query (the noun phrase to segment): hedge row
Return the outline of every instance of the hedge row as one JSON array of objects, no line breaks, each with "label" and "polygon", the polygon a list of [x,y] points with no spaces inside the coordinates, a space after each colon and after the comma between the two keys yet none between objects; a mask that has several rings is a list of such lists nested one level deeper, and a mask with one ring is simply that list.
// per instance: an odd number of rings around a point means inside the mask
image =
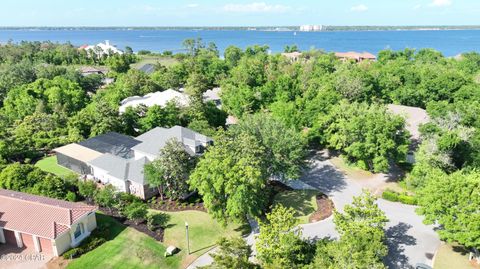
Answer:
[{"label": "hedge row", "polygon": [[407,194],[406,193],[402,194],[396,192],[391,190],[385,190],[382,194],[382,198],[386,200],[394,202],[398,202],[409,205],[417,205],[417,201],[415,197]]}]

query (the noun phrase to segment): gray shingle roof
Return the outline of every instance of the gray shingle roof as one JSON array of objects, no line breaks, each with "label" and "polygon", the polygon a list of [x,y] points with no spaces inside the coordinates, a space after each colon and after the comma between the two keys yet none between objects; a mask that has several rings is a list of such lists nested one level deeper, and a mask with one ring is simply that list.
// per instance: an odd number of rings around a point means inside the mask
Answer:
[{"label": "gray shingle roof", "polygon": [[111,154],[107,153],[89,162],[90,165],[94,166],[106,171],[111,175],[117,178],[125,180],[128,174],[127,168],[128,160]]},{"label": "gray shingle roof", "polygon": [[86,140],[78,143],[80,145],[102,153],[107,153],[124,158],[129,158],[133,157],[133,151],[130,149],[141,142],[132,137],[113,132],[109,132]]},{"label": "gray shingle roof", "polygon": [[151,73],[155,72],[155,66],[152,64],[144,64],[144,65],[138,68],[138,70],[139,70],[147,74],[153,74]]},{"label": "gray shingle roof", "polygon": [[137,160],[133,160],[128,163],[129,167],[128,172],[127,179],[138,183],[143,185],[145,184],[145,180],[144,169],[145,164],[149,163],[148,158],[144,157]]},{"label": "gray shingle roof", "polygon": [[144,174],[143,170],[145,165],[150,161],[145,157],[141,158],[137,160],[133,159],[125,159],[109,154],[105,154],[89,162],[93,166],[97,167],[106,171],[111,175],[119,179],[124,180],[128,180],[136,182],[141,184],[145,184]]},{"label": "gray shingle roof", "polygon": [[179,126],[175,126],[169,129],[167,129],[158,127],[153,129],[146,133],[137,137],[135,139],[143,142],[137,145],[132,148],[133,150],[142,152],[153,155],[157,155],[159,152],[165,145],[168,140],[175,138],[180,142],[182,142],[186,147],[187,152],[192,155],[195,154],[194,150],[196,146],[207,143],[213,139],[184,127]]}]

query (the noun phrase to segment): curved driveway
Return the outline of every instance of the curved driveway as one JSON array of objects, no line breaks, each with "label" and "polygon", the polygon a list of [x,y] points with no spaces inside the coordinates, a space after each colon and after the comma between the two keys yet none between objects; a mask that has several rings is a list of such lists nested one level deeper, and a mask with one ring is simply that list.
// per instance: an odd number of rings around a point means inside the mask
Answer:
[{"label": "curved driveway", "polygon": [[[386,265],[390,268],[412,268],[415,264],[420,262],[432,265],[432,259],[436,250],[440,245],[440,241],[432,226],[422,224],[422,217],[415,213],[415,206],[404,205],[400,203],[394,203],[379,198],[377,203],[386,214],[389,220],[386,227],[386,233],[388,241],[389,253],[385,260]],[[341,172],[327,159],[313,159],[311,169],[298,181],[291,181],[288,185],[296,189],[317,189],[328,195],[332,200],[338,211],[343,211],[344,206],[352,202],[354,196],[359,196],[364,188],[371,189],[386,182],[388,177],[384,175],[376,175],[370,179],[361,179],[349,178]],[[322,221],[301,226],[304,238],[317,239],[328,237],[338,237],[332,217]],[[189,269],[210,264],[213,259],[206,253],[193,262],[188,268]],[[251,224],[253,232],[245,238],[248,244],[254,247],[255,235],[259,231],[254,220]]]},{"label": "curved driveway", "polygon": [[[412,268],[415,264],[420,262],[432,265],[432,259],[436,250],[440,246],[440,241],[432,226],[426,225],[422,223],[422,217],[415,213],[415,206],[404,205],[400,203],[394,203],[379,198],[377,202],[381,209],[385,212],[389,220],[386,229],[386,234],[388,239],[389,253],[385,261],[388,268]],[[361,194],[363,188],[369,188],[376,183],[380,184],[387,181],[387,176],[383,175],[376,176],[369,180],[358,180],[350,178],[340,172],[327,160],[318,159],[313,162],[311,170],[302,177],[301,181],[316,189],[320,190],[331,198],[337,210],[343,211],[343,207],[353,201],[353,196],[357,196]],[[338,237],[332,217],[323,221],[310,224],[302,225],[304,238]]]}]

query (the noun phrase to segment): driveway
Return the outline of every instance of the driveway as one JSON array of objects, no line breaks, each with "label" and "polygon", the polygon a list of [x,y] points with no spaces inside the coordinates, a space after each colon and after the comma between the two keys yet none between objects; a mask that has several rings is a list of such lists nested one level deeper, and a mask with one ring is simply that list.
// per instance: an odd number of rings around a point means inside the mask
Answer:
[{"label": "driveway", "polygon": [[45,268],[46,263],[53,257],[49,255],[40,254],[28,249],[19,249],[19,248],[3,244],[0,244],[0,269],[34,269]]},{"label": "driveway", "polygon": [[[389,253],[385,261],[386,265],[390,268],[411,268],[418,262],[424,263],[432,265],[432,259],[436,250],[440,245],[440,241],[438,236],[433,229],[434,227],[422,223],[422,217],[415,213],[415,206],[404,205],[399,203],[390,202],[382,199],[378,199],[378,205],[385,213],[389,221],[386,227],[386,234],[388,239]],[[328,159],[320,158],[313,161],[311,170],[303,176],[300,180],[309,185],[327,194],[332,200],[337,210],[342,212],[345,205],[353,202],[353,196],[359,196],[364,188],[369,189],[373,186],[380,185],[388,180],[388,176],[384,175],[376,175],[369,180],[349,178],[334,167]],[[323,221],[310,224],[302,225],[304,238],[338,237],[332,217]]]},{"label": "driveway", "polygon": [[[425,263],[433,266],[432,261],[435,252],[440,245],[439,236],[434,232],[433,227],[422,223],[422,217],[415,213],[415,206],[410,206],[378,199],[377,203],[384,212],[389,220],[386,226],[387,243],[389,248],[389,253],[385,260],[385,264],[390,268],[395,269],[412,268],[417,263]],[[289,186],[300,189],[318,189],[329,196],[338,211],[342,212],[345,205],[349,204],[353,201],[353,197],[361,195],[363,189],[370,189],[374,191],[380,186],[386,184],[390,176],[381,174],[374,175],[369,179],[347,176],[336,168],[325,156],[319,155],[311,161],[311,169],[298,181],[289,182]],[[304,238],[317,239],[327,237],[338,238],[333,221],[333,216],[325,220],[315,223],[300,225],[303,231]],[[207,252],[188,267],[190,269],[209,264],[213,261]],[[249,245],[254,246],[255,240],[255,235],[258,231],[255,223],[251,223],[254,231],[245,239]]]}]

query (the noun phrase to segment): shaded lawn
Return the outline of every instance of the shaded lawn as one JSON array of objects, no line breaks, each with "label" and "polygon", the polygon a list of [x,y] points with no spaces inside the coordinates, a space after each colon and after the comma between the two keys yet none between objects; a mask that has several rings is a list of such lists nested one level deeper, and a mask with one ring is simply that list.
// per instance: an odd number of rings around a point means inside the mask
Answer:
[{"label": "shaded lawn", "polygon": [[[244,226],[231,224],[224,228],[207,213],[198,211],[184,211],[180,212],[170,212],[166,213],[171,216],[164,234],[164,243],[166,246],[171,245],[178,247],[182,251],[176,255],[182,258],[181,269],[186,267],[197,258],[214,247],[219,238],[224,237],[228,237],[244,235],[250,232],[248,224],[242,225]],[[188,222],[189,228],[190,250],[191,254],[187,256],[187,248],[185,222]]]},{"label": "shaded lawn", "polygon": [[99,247],[70,262],[67,268],[72,269],[94,268],[109,269],[126,268],[124,269],[137,268],[179,268],[180,257],[176,256],[165,258],[164,254],[166,247],[150,237],[131,228],[128,228],[108,216],[97,214],[97,219],[98,225],[109,225],[110,231],[110,240]]},{"label": "shaded lawn", "polygon": [[54,154],[54,156],[47,157],[40,160],[34,165],[44,171],[52,173],[58,176],[65,176],[76,172],[73,171],[68,169],[57,164],[57,158]]},{"label": "shaded lawn", "polygon": [[472,265],[468,260],[469,256],[469,251],[463,247],[458,245],[446,244],[442,244],[438,250],[435,259],[434,268],[437,269],[476,269],[480,268],[480,265],[476,266]]},{"label": "shaded lawn", "polygon": [[374,174],[368,171],[366,171],[360,168],[355,166],[354,164],[350,164],[345,161],[342,157],[335,157],[331,159],[330,158],[330,162],[337,168],[349,176],[349,177],[359,179],[368,179],[373,178]]},{"label": "shaded lawn", "polygon": [[274,199],[274,205],[280,204],[286,207],[292,207],[295,211],[295,216],[298,220],[300,224],[304,224],[309,223],[309,216],[315,212],[318,209],[316,201],[316,195],[321,193],[315,190],[295,190],[291,191],[287,191],[281,192],[276,195]]}]

